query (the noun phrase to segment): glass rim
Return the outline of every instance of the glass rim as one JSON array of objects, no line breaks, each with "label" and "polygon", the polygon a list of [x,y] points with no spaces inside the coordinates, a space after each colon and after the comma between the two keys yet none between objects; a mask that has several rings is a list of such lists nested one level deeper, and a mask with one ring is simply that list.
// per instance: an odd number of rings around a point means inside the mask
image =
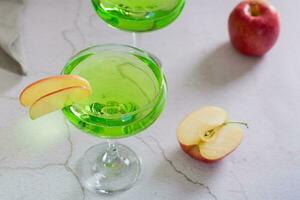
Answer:
[{"label": "glass rim", "polygon": [[[186,0],[177,0],[180,1],[180,4],[177,5],[171,9],[170,10],[172,14],[176,9],[180,7],[180,5],[185,4]],[[148,11],[144,11],[132,10],[132,12],[137,13],[144,13]],[[114,3],[108,2],[106,3],[109,4],[113,6],[117,6],[119,5]],[[100,7],[97,3],[97,6],[94,2],[94,0],[91,0],[93,5],[99,7]],[[162,8],[160,9],[162,9],[166,8],[164,7]],[[155,10],[150,10],[153,11],[157,11]]]},{"label": "glass rim", "polygon": [[[161,63],[157,58],[157,57],[147,51],[128,45],[124,44],[120,44],[108,43],[110,44],[105,44],[95,45],[91,46],[80,51],[71,57],[65,65],[60,73],[66,75],[65,70],[72,59],[79,55],[80,54],[94,48],[105,48],[102,50],[106,50],[105,47],[107,47],[107,50],[113,50],[113,48],[126,48],[137,51],[138,52],[146,56],[152,60],[156,65],[156,66],[160,71],[161,78],[161,82],[159,82],[159,86],[160,86],[158,91],[154,98],[148,103],[146,104],[134,111],[122,114],[101,114],[101,115],[85,110],[84,113],[92,116],[97,117],[104,119],[115,119],[125,117],[131,115],[135,115],[149,109],[156,104],[160,97],[162,93],[164,93],[167,89],[166,79],[165,78],[163,69],[161,65]],[[86,106],[82,104],[75,105],[77,104],[74,104],[69,107],[74,107],[77,109],[83,110],[84,109],[80,106]],[[127,51],[121,51],[127,53],[129,52]]]}]

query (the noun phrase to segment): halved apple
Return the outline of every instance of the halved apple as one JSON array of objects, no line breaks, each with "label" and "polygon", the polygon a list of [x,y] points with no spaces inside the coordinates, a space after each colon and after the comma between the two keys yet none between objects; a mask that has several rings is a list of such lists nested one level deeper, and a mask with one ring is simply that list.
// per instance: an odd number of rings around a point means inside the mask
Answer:
[{"label": "halved apple", "polygon": [[210,130],[221,125],[227,120],[227,116],[226,112],[222,109],[218,107],[210,106],[208,106],[200,109],[188,115],[180,124],[177,129],[177,139],[182,143],[180,144],[189,145],[195,145],[199,144],[201,140],[201,136]]},{"label": "halved apple", "polygon": [[208,162],[213,162],[219,160],[223,158],[234,150],[241,143],[243,136],[243,132],[239,125],[235,122],[227,122],[227,116],[225,111],[220,108],[211,106],[209,107],[205,107],[199,110],[188,115],[178,127],[177,132],[177,138],[183,151],[193,158],[197,160]]},{"label": "halved apple", "polygon": [[90,96],[91,94],[91,89],[86,87],[78,86],[74,86],[66,88],[65,88],[45,95],[34,102],[30,107],[30,115],[31,119],[35,119],[46,114],[54,111],[59,110],[74,103],[84,99]]},{"label": "halved apple", "polygon": [[78,86],[84,87],[90,90],[91,88],[89,82],[79,76],[75,75],[60,75],[56,76],[53,76],[42,79],[35,82],[26,87],[21,93],[20,98],[19,96],[20,103],[24,106],[30,106],[35,102],[42,97],[46,95],[66,88]]}]

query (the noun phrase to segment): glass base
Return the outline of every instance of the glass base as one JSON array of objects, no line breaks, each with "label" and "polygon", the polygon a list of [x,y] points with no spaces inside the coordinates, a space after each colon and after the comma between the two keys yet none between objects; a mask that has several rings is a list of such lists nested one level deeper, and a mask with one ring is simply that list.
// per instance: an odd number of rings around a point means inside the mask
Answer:
[{"label": "glass base", "polygon": [[90,191],[97,193],[108,194],[123,191],[131,188],[140,177],[141,171],[141,162],[138,156],[128,147],[124,145],[120,144],[115,144],[116,150],[118,155],[115,159],[107,161],[107,152],[109,145],[108,143],[101,143],[103,144],[96,145],[87,150],[85,154],[81,157],[76,167],[76,171],[83,186]]}]

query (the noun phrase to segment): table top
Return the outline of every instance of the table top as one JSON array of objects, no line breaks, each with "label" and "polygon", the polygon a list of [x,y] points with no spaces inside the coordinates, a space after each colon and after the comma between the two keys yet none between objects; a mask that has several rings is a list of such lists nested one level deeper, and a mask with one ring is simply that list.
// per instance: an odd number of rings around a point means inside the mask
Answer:
[{"label": "table top", "polygon": [[[169,85],[168,105],[158,121],[149,128],[138,135],[119,141],[129,146],[140,155],[143,161],[143,177],[131,190],[111,196],[98,196],[85,191],[78,181],[74,168],[78,159],[88,148],[103,141],[83,133],[67,123],[61,112],[56,112],[32,122],[29,118],[27,111],[19,105],[18,94],[24,86],[42,77],[58,74],[71,55],[86,47],[97,44],[112,43],[131,44],[131,34],[110,28],[96,16],[89,1],[79,0],[27,0],[21,22],[21,38],[29,71],[28,76],[20,76],[0,66],[0,120],[0,200],[86,200],[107,199],[130,200],[134,199],[153,200],[211,199],[216,200],[300,200],[299,184],[300,180],[300,105],[300,56],[300,38],[299,13],[300,1],[287,2],[279,0],[271,0],[281,15],[281,35],[276,45],[268,54],[261,58],[251,58],[240,55],[229,44],[227,29],[227,17],[238,0],[201,0],[188,0],[181,16],[167,28],[154,32],[141,35],[140,46],[161,58]],[[186,114],[204,105],[218,105],[228,111],[230,118],[248,122],[250,127],[245,133],[245,138],[238,149],[222,161],[212,164],[206,164],[193,160],[181,151],[176,139],[176,127]]]}]

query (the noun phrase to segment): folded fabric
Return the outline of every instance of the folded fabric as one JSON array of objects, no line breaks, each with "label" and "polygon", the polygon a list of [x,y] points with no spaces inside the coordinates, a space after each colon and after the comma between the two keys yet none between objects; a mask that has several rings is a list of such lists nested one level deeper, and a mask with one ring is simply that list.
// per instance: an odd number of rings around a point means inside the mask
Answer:
[{"label": "folded fabric", "polygon": [[[22,47],[21,43],[19,39],[19,27],[18,23],[19,16],[22,11],[23,5],[23,0],[0,0],[0,46],[2,50],[0,56],[2,60],[1,65],[8,65],[7,63],[3,63],[3,60],[9,60],[9,58],[2,58],[5,56],[9,56],[16,62],[9,62],[9,66],[4,66],[4,68],[13,67],[15,68],[18,67],[21,73],[26,74],[27,70],[24,61],[21,47]],[[4,50],[7,53],[3,53]],[[11,71],[16,71],[15,69]]]}]

